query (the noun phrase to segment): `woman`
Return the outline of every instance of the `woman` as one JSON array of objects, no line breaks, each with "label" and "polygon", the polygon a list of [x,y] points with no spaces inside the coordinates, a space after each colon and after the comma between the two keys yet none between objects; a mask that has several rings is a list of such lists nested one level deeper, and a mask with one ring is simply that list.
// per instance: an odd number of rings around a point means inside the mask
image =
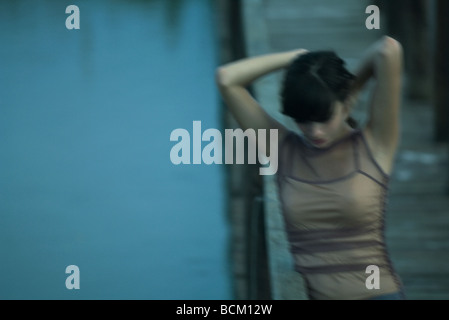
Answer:
[{"label": "woman", "polygon": [[[354,75],[347,71],[342,60],[335,53],[326,51],[309,52],[303,49],[248,58],[225,65],[217,69],[216,80],[223,99],[243,130],[252,129],[278,129],[279,165],[277,176],[278,188],[285,225],[296,270],[303,275],[310,299],[404,299],[401,281],[394,271],[386,249],[384,235],[384,220],[389,178],[392,172],[395,154],[400,140],[399,116],[401,91],[402,47],[397,41],[389,37],[384,37],[372,45],[364,55]],[[294,119],[303,135],[298,134],[290,130],[266,113],[245,87],[262,76],[283,68],[287,68],[281,91],[282,113]],[[350,115],[356,96],[370,78],[376,82],[371,97],[367,121],[363,127],[358,127]]]}]

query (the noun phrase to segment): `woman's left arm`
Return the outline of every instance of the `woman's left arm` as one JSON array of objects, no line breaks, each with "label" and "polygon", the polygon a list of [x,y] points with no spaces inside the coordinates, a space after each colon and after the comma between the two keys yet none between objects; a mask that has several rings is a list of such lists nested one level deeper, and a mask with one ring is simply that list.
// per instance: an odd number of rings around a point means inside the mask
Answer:
[{"label": "woman's left arm", "polygon": [[356,72],[356,79],[353,86],[353,91],[357,92],[361,89],[368,79],[374,78],[375,85],[370,102],[368,120],[366,126],[366,131],[372,140],[375,147],[380,154],[390,155],[394,153],[399,143],[400,133],[400,114],[401,92],[401,83],[403,56],[402,47],[399,42],[390,37],[385,36],[375,43],[370,47],[362,60],[361,64]]},{"label": "woman's left arm", "polygon": [[385,37],[381,46],[380,51],[375,60],[374,69],[374,76],[376,83],[371,101],[369,119],[367,124],[367,128],[370,132],[376,144],[386,152],[394,152],[399,142],[400,130],[400,116],[402,64],[402,47],[399,42],[389,37]]}]

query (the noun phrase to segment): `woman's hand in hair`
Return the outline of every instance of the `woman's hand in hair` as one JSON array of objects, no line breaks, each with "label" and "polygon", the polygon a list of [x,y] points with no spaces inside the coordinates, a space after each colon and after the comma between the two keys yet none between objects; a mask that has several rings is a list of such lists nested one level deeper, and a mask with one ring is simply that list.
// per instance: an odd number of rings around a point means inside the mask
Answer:
[{"label": "woman's hand in hair", "polygon": [[[260,105],[258,101],[254,98],[246,87],[259,78],[271,72],[280,70],[290,65],[293,60],[308,51],[302,49],[288,51],[258,56],[242,59],[219,67],[216,71],[216,84],[227,107],[238,123],[243,130],[250,129],[256,130],[263,129],[267,130],[276,129],[278,134],[278,143],[283,140],[288,130],[285,126],[270,115]],[[267,135],[266,149],[270,151],[270,140]],[[259,150],[264,153],[267,150]]]}]

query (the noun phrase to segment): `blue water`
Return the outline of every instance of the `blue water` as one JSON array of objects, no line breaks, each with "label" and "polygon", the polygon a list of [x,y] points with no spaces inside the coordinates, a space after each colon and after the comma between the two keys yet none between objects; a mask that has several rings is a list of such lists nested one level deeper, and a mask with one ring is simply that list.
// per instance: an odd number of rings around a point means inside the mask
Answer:
[{"label": "blue water", "polygon": [[[175,142],[170,142],[170,133],[178,127],[192,131],[192,121],[201,120],[203,128],[220,128],[219,98],[213,81],[217,55],[214,2],[206,0],[172,0],[48,1],[0,1],[0,299],[232,299],[227,258],[227,225],[224,209],[224,167],[217,165],[173,165],[170,160],[170,151]],[[70,4],[78,5],[80,12],[80,30],[67,30],[65,8]],[[80,271],[80,289],[67,290],[65,267],[76,264]]]}]

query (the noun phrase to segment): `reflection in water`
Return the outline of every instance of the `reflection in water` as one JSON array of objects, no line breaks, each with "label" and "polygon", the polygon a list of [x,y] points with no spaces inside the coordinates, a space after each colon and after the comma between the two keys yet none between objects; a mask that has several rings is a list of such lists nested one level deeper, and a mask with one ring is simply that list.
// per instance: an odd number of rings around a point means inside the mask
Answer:
[{"label": "reflection in water", "polygon": [[[226,224],[223,211],[222,168],[218,166],[174,166],[170,160],[170,132],[177,128],[191,128],[192,120],[201,120],[205,127],[219,128],[216,90],[213,84],[216,44],[210,24],[213,7],[208,0],[167,1],[163,0],[141,1],[79,1],[81,29],[68,31],[65,27],[65,3],[56,0],[40,1],[0,1],[0,60],[2,64],[0,75],[0,201],[0,251],[3,257],[0,269],[0,299],[229,299],[230,293],[226,256]],[[67,290],[65,268],[72,264],[80,267],[80,290]]]},{"label": "reflection in water", "polygon": [[180,14],[183,10],[183,5],[185,2],[178,0],[169,0],[164,2],[165,6],[165,21],[167,30],[169,30],[169,39],[170,43],[176,42],[177,29],[179,28],[179,24],[181,19],[182,18]]}]

